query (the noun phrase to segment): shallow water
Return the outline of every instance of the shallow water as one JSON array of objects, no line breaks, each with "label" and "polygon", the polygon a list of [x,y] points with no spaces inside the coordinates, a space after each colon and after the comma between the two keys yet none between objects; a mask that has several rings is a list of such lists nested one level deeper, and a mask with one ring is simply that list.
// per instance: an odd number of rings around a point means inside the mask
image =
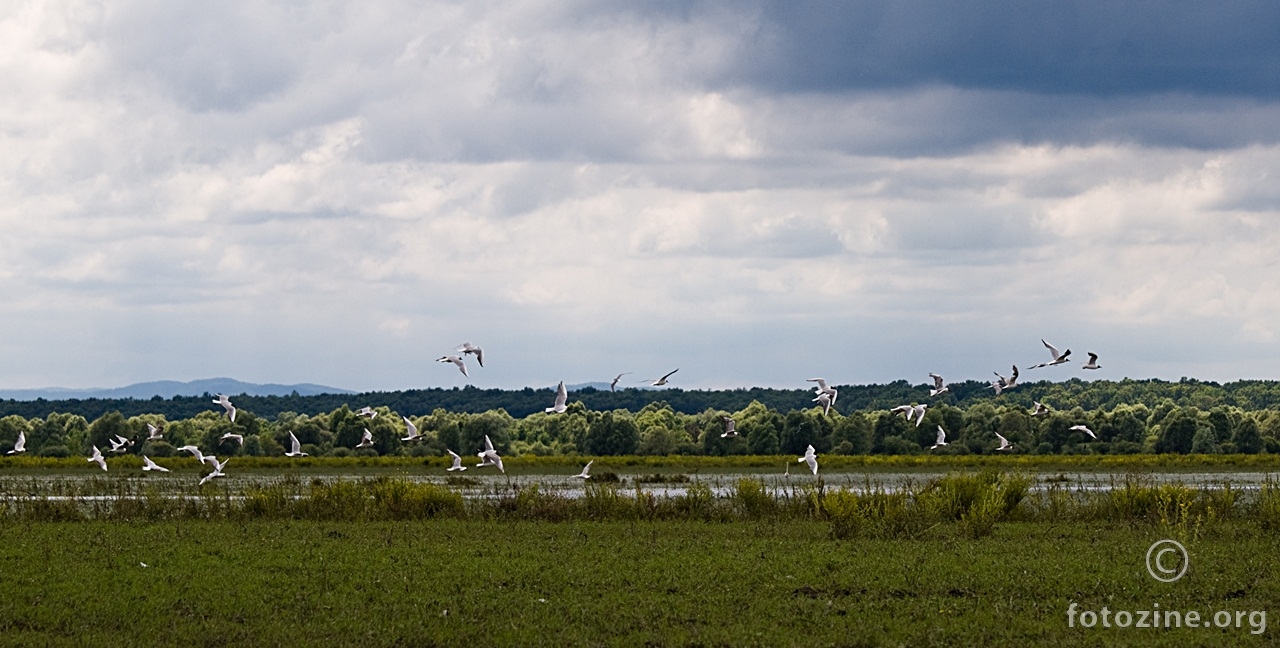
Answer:
[{"label": "shallow water", "polygon": [[[204,486],[199,485],[201,474],[194,471],[161,474],[67,474],[0,476],[0,500],[26,498],[73,499],[86,500],[165,496],[178,498],[237,495],[247,488],[291,483],[302,493],[314,482],[373,479],[366,473],[281,474],[266,472],[229,473]],[[808,473],[779,474],[745,473],[667,473],[665,482],[645,483],[652,475],[619,475],[618,488],[630,492],[637,490],[659,497],[683,496],[693,484],[705,485],[717,496],[729,495],[741,479],[759,480],[775,494],[793,493],[821,482],[827,488],[845,488],[860,492],[871,490],[894,492],[919,486],[955,471],[845,473],[823,474],[818,478]],[[1077,491],[1104,491],[1120,486],[1135,475],[1144,482],[1154,484],[1177,483],[1196,488],[1216,488],[1228,483],[1237,490],[1254,490],[1266,481],[1278,479],[1274,472],[1047,472],[1034,474],[1033,493],[1056,487]],[[441,485],[458,491],[468,498],[500,497],[531,486],[568,497],[581,497],[586,487],[585,481],[566,474],[504,474],[494,471],[475,470],[464,474],[410,473],[381,475],[392,478]]]}]

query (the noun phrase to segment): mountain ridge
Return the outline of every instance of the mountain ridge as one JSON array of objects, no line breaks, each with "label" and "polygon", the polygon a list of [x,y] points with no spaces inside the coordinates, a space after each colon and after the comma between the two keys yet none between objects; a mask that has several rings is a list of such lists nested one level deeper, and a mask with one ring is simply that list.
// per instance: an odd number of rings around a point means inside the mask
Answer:
[{"label": "mountain ridge", "polygon": [[355,394],[355,391],[311,383],[302,383],[289,385],[273,383],[262,384],[245,382],[225,377],[217,377],[184,382],[168,380],[143,382],[115,388],[86,388],[82,389],[53,387],[38,389],[0,389],[0,400],[33,401],[43,399],[47,400],[98,399],[131,399],[146,400],[156,397],[170,399],[176,396],[199,396],[205,393],[222,393],[232,395],[247,394],[253,396],[288,396],[295,392],[302,397],[325,394]]}]

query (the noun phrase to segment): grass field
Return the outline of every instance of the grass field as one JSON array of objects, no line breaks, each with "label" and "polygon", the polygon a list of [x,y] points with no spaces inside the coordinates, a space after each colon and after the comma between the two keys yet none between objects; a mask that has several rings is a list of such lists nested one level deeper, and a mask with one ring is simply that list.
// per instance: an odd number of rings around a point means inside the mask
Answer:
[{"label": "grass field", "polygon": [[358,645],[381,646],[479,645],[836,646],[883,645],[1261,645],[1274,643],[1272,628],[1258,635],[1249,623],[1227,629],[1069,628],[1066,613],[1071,601],[1084,610],[1197,610],[1207,617],[1217,611],[1267,610],[1279,600],[1280,539],[1249,524],[1226,524],[1190,543],[1192,569],[1178,583],[1158,583],[1145,571],[1144,552],[1162,533],[1152,525],[1013,522],[976,541],[943,530],[919,539],[835,539],[822,522],[537,522],[441,519],[414,522],[176,521],[146,524],[7,522],[0,526],[0,643],[8,645]]}]

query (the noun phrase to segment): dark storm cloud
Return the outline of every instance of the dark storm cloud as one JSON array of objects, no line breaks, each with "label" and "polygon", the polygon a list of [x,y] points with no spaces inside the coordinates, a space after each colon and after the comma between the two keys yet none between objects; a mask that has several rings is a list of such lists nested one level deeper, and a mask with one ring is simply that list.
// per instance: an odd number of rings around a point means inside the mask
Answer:
[{"label": "dark storm cloud", "polygon": [[1214,3],[1034,0],[1026,2],[974,2],[952,3],[905,1],[830,2],[809,0],[763,1],[758,34],[745,44],[734,77],[755,86],[786,91],[838,91],[938,84],[974,89],[1103,96],[1167,93],[1244,96],[1272,99],[1280,95],[1280,5],[1269,2]]}]

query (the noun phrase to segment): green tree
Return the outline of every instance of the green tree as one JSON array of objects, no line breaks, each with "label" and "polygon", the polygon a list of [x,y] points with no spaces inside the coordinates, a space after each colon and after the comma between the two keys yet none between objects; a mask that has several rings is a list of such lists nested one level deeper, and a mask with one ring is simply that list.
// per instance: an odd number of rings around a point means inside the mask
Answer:
[{"label": "green tree", "polygon": [[1232,439],[1238,452],[1248,454],[1256,454],[1262,451],[1263,443],[1257,422],[1250,416],[1243,416],[1234,429]]},{"label": "green tree", "polygon": [[628,417],[615,417],[613,412],[605,412],[598,418],[592,422],[584,440],[584,446],[589,454],[596,455],[619,455],[634,454],[639,444],[640,435],[635,422]]}]

